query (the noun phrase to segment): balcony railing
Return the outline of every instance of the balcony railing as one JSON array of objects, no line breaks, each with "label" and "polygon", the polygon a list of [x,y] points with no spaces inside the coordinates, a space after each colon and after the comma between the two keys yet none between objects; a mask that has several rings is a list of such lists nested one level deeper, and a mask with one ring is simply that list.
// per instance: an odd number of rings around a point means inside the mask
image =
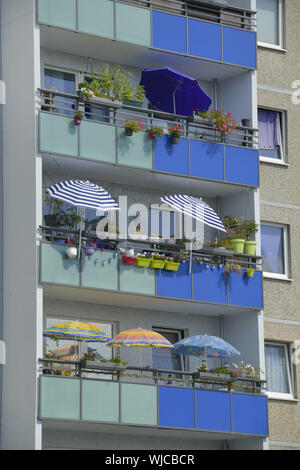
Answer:
[{"label": "balcony railing", "polygon": [[[147,169],[160,172],[165,172],[253,186],[258,186],[258,130],[250,127],[236,127],[228,136],[224,136],[209,123],[198,116],[192,118],[121,104],[119,108],[115,102],[103,103],[84,101],[78,96],[41,89],[40,94],[41,106],[39,136],[39,152],[58,154]],[[182,135],[178,145],[171,145],[169,135],[151,140],[146,132],[140,132],[129,138],[124,135],[124,123],[137,117],[145,131],[152,125],[160,127],[167,133],[170,126],[179,125],[182,129]],[[85,117],[80,126],[74,126],[73,117],[76,111],[81,111]]]},{"label": "balcony railing", "polygon": [[[255,378],[237,378],[211,373],[192,373],[181,371],[152,369],[148,367],[124,367],[101,365],[101,362],[85,363],[78,361],[63,361],[55,359],[41,359],[43,374],[40,378],[40,394],[39,419],[59,419],[103,423],[140,425],[171,429],[188,429],[196,431],[209,431],[265,437],[268,433],[267,397],[262,392],[265,381]],[[100,374],[95,379],[95,373]]]},{"label": "balcony railing", "polygon": [[[81,256],[75,259],[68,259],[66,252],[66,245],[59,243],[59,239],[66,240],[66,230],[52,227],[41,227],[43,241],[41,245],[41,262],[40,281],[44,284],[53,284],[111,291],[171,299],[219,304],[249,308],[261,309],[263,305],[262,294],[262,284],[261,257],[242,255],[222,250],[205,248],[189,252],[162,242],[154,244],[137,241],[130,241],[130,247],[134,247],[135,253],[148,252],[162,253],[174,258],[177,254],[183,259],[177,271],[168,271],[164,269],[157,269],[140,267],[136,265],[130,265],[122,263],[122,255],[118,250],[119,246],[124,247],[124,242],[94,239],[97,244],[97,248],[91,256],[87,256],[82,249]],[[74,244],[78,247],[78,231],[77,236],[73,232]],[[247,269],[251,269],[252,278],[248,276]],[[84,236],[83,242],[87,241]]]},{"label": "balcony railing", "polygon": [[256,68],[256,12],[244,9],[228,6],[213,5],[203,1],[185,0],[174,0],[170,1],[160,0],[155,1],[139,0],[118,1],[112,0],[102,0],[90,9],[85,0],[59,0],[38,0],[38,23],[93,35],[109,39],[117,40],[148,47],[226,63],[252,68]]}]

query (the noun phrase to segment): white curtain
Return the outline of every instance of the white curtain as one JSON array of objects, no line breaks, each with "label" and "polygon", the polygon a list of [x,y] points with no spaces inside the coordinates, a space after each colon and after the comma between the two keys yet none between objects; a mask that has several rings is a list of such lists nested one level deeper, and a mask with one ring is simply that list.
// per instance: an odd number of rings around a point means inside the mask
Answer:
[{"label": "white curtain", "polygon": [[266,377],[267,379],[267,390],[271,392],[282,393],[288,394],[291,393],[288,375],[288,365],[287,363],[285,346],[275,345],[266,345],[265,348]]}]

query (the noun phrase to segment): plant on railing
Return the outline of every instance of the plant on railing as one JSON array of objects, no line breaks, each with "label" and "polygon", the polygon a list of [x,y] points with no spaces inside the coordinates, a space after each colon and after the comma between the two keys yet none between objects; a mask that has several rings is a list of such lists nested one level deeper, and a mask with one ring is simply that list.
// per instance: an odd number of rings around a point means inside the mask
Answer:
[{"label": "plant on railing", "polygon": [[48,196],[45,196],[43,200],[46,205],[47,208],[49,213],[46,215],[44,215],[45,223],[46,225],[51,227],[55,227],[62,222],[63,216],[63,210],[62,212],[63,205],[63,201],[51,197],[47,195]]},{"label": "plant on railing", "polygon": [[214,128],[220,132],[222,137],[224,137],[231,133],[236,127],[240,127],[240,124],[232,118],[232,113],[226,113],[224,109],[220,110],[222,111],[217,110],[195,113],[200,116],[204,119],[208,119]]},{"label": "plant on railing", "polygon": [[260,379],[260,374],[262,373],[263,375],[263,371],[258,367],[254,367],[253,365],[249,364],[245,364],[244,361],[240,361],[238,364],[234,363],[231,364],[233,368],[239,372],[239,376],[242,377],[255,378]]},{"label": "plant on railing", "polygon": [[176,125],[176,126],[171,127],[168,129],[172,144],[178,144],[180,136],[183,134],[183,131],[181,126]]},{"label": "plant on railing", "polygon": [[135,100],[141,102],[143,101],[145,94],[145,90],[144,86],[140,85],[138,85],[138,86],[135,93]]},{"label": "plant on railing", "polygon": [[242,222],[237,218],[233,218],[233,219],[228,216],[224,218],[225,225],[227,232],[225,240],[225,244],[230,244],[233,250],[238,253],[242,253],[250,255],[255,256],[256,252],[256,241],[250,241],[250,236],[259,230],[259,225],[253,220],[245,220]]},{"label": "plant on railing", "polygon": [[197,370],[200,372],[208,372],[208,370],[209,370],[207,365],[206,363],[202,363],[200,367],[197,367]]},{"label": "plant on railing", "polygon": [[[55,89],[52,87],[48,88],[49,92],[42,92],[42,97],[46,99],[42,100],[44,101],[44,104],[41,105],[41,110],[46,111],[54,111],[56,107],[54,103],[55,93],[53,93]],[[48,99],[45,98],[50,98]]]},{"label": "plant on railing", "polygon": [[74,118],[74,123],[76,126],[80,126],[82,120],[84,116],[82,112],[81,111],[77,111],[76,113],[75,111]]},{"label": "plant on railing", "polygon": [[134,132],[135,133],[136,133],[142,130],[143,126],[144,125],[139,122],[138,118],[134,118],[134,120],[126,120],[124,126],[125,130],[125,134],[128,136],[132,136]]},{"label": "plant on railing", "polygon": [[156,126],[149,126],[151,127],[147,129],[146,132],[148,132],[149,138],[153,140],[156,138],[154,137],[162,137],[163,135],[163,128]]}]

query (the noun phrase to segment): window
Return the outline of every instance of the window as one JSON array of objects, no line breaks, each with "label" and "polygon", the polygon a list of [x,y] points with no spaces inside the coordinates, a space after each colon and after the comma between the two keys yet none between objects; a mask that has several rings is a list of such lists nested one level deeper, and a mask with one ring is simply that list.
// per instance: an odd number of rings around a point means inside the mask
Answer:
[{"label": "window", "polygon": [[283,48],[283,0],[257,0],[257,28],[258,42],[263,45],[267,45],[279,48]]},{"label": "window", "polygon": [[285,152],[284,149],[284,138],[283,138],[285,126],[285,116],[283,112],[260,108],[258,112],[259,146],[259,152],[261,160],[279,163],[283,161]]},{"label": "window", "polygon": [[288,277],[288,253],[287,244],[288,240],[287,231],[287,226],[282,226],[280,225],[261,223],[261,235],[262,257],[262,263],[264,275],[276,278],[283,279]]},{"label": "window", "polygon": [[265,343],[265,359],[266,369],[265,373],[267,382],[267,389],[269,396],[276,398],[293,398],[293,392],[290,362],[290,349],[288,344],[271,342]]},{"label": "window", "polygon": [[[172,349],[166,348],[153,348],[153,369],[178,370],[183,370],[183,357],[176,354]],[[159,333],[167,339],[172,345],[183,338],[183,333],[181,330],[177,330],[158,328],[153,327],[153,330]]]},{"label": "window", "polygon": [[[45,68],[44,73],[44,87],[48,89],[51,88],[59,92],[75,95],[76,93],[76,78],[75,73],[72,73],[64,71],[47,68]],[[55,98],[51,104],[55,104],[55,109],[51,108],[57,112],[65,114],[70,114],[69,109],[74,109],[74,103],[73,99],[69,98],[65,98],[60,96]]]}]

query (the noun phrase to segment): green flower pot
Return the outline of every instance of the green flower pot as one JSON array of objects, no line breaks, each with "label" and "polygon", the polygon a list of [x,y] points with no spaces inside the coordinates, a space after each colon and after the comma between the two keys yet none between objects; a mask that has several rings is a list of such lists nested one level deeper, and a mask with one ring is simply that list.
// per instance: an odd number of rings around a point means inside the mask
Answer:
[{"label": "green flower pot", "polygon": [[248,268],[247,271],[247,276],[250,278],[252,278],[254,274],[255,270],[255,269]]},{"label": "green flower pot", "polygon": [[244,250],[244,254],[255,256],[256,254],[256,247],[257,243],[254,241],[245,241]]},{"label": "green flower pot", "polygon": [[151,268],[157,269],[161,269],[164,268],[165,262],[166,261],[160,260],[151,260],[150,262]]},{"label": "green flower pot", "polygon": [[173,271],[177,271],[180,265],[180,263],[174,262],[168,262],[168,260],[165,264],[164,269],[167,270]]},{"label": "green flower pot", "polygon": [[140,108],[143,108],[143,102],[141,101],[131,100],[123,99],[123,104],[127,106],[132,106]]},{"label": "green flower pot", "polygon": [[150,265],[151,259],[147,258],[149,259],[145,258],[137,257],[136,260],[136,265],[140,267],[149,267]]},{"label": "green flower pot", "polygon": [[244,239],[231,239],[231,242],[233,249],[234,252],[242,254],[244,253],[244,249],[245,241]]}]

